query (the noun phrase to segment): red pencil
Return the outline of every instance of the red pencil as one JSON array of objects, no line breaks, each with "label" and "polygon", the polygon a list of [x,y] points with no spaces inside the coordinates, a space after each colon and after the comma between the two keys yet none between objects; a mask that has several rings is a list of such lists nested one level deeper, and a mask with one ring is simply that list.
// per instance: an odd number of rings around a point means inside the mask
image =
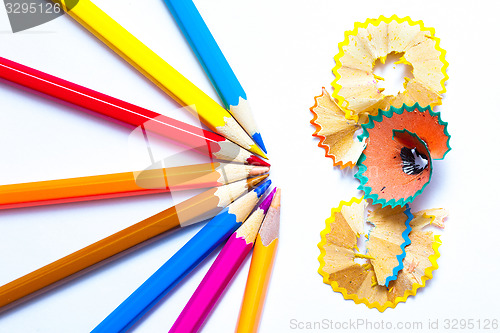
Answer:
[{"label": "red pencil", "polygon": [[210,157],[214,159],[265,166],[270,164],[230,141],[219,135],[162,115],[155,112],[90,89],[37,70],[4,58],[0,57],[0,77],[12,82],[100,114],[106,116],[135,127],[142,127],[147,131],[155,133]]}]

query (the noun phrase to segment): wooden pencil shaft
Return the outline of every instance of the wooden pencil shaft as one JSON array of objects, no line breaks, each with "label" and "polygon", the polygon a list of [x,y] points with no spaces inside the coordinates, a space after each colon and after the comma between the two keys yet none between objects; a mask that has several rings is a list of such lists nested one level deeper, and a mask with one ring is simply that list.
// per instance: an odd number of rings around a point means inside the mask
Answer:
[{"label": "wooden pencil shaft", "polygon": [[179,223],[175,208],[172,207],[164,211],[123,230],[116,233],[45,266],[37,270],[0,287],[0,307],[8,304],[52,284],[112,256],[128,248],[138,244],[157,234],[178,227]]},{"label": "wooden pencil shaft", "polygon": [[0,209],[16,208],[51,204],[83,201],[167,192],[219,186],[248,177],[252,170],[266,169],[240,165],[230,165],[218,163],[208,163],[159,169],[150,169],[141,171],[55,180],[17,184],[4,185],[0,186]]},{"label": "wooden pencil shaft", "polygon": [[281,189],[276,189],[271,205],[262,224],[255,244],[242,303],[235,333],[254,333],[258,332],[259,325],[273,267],[278,244],[281,197]]},{"label": "wooden pencil shaft", "polygon": [[253,155],[248,151],[219,135],[165,116],[73,83],[7,59],[0,57],[0,77],[14,83],[69,103],[111,119],[116,120],[122,124],[138,127],[147,134],[155,134],[168,139],[184,147],[215,159],[255,165],[269,166],[268,163]]},{"label": "wooden pencil shaft", "polygon": [[[73,253],[0,287],[0,308],[37,291],[123,251],[139,244],[164,232],[180,226],[203,220],[215,215],[224,208],[219,206],[220,198],[216,195],[217,187],[206,191],[194,197],[180,203],[144,220]],[[268,176],[264,175],[244,181],[249,189]],[[237,186],[237,183],[225,186]]]},{"label": "wooden pencil shaft", "polygon": [[165,116],[155,112],[98,92],[54,76],[4,58],[0,57],[0,77],[15,83],[75,105],[111,118],[135,127],[143,126],[145,130],[162,136],[188,147],[200,153],[211,156],[213,152],[220,150],[219,143],[226,140],[219,135]]},{"label": "wooden pencil shaft", "polygon": [[193,2],[190,0],[164,0],[173,16],[186,37],[195,53],[205,69],[213,84],[227,109],[232,105],[238,105],[240,96],[246,100],[246,94],[237,78],[216,42],[209,29]]},{"label": "wooden pencil shaft", "polygon": [[237,325],[236,333],[254,333],[258,332],[260,321],[270,279],[275,258],[276,251],[278,243],[278,239],[273,240],[268,246],[264,246],[260,235],[258,235],[255,244],[251,263],[243,300]]}]

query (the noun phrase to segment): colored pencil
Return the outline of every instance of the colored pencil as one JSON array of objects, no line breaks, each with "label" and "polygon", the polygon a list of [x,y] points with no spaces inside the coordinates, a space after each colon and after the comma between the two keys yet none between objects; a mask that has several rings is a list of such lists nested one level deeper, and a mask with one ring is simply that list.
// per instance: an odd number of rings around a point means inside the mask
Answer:
[{"label": "colored pencil", "polygon": [[233,71],[192,0],[164,0],[177,23],[191,46],[191,47],[205,70],[226,108],[260,147],[267,153],[265,146],[250,109],[245,92]]},{"label": "colored pencil", "polygon": [[140,127],[144,130],[167,138],[197,152],[215,159],[266,166],[270,165],[266,162],[230,141],[219,135],[165,116],[155,112],[104,94],[87,88],[4,58],[0,57],[0,77],[6,80],[58,99],[118,121],[123,124],[135,127]]},{"label": "colored pencil", "polygon": [[15,301],[22,302],[21,298],[25,297],[35,292],[41,292],[45,288],[70,276],[124,251],[142,243],[171,229],[187,226],[210,218],[222,211],[226,212],[225,207],[239,196],[255,186],[268,176],[267,174],[246,180],[242,180],[234,183],[216,188],[210,189],[131,226],[73,253],[0,287],[0,308]]},{"label": "colored pencil", "polygon": [[206,225],[148,279],[91,332],[96,333],[100,332],[105,333],[123,332],[128,329],[169,292],[204,259],[236,230],[245,220],[260,198],[270,185],[271,181],[267,180],[260,186],[234,202],[221,212]]},{"label": "colored pencil", "polygon": [[213,131],[218,133],[241,146],[241,147],[261,156],[267,158],[264,152],[258,147],[230,114],[227,110],[222,107],[166,62],[114,20],[89,0],[79,0],[77,5],[70,10],[66,8],[65,1],[52,0],[61,4],[68,14],[80,23],[102,41],[131,64],[181,105],[186,107]]},{"label": "colored pencil", "polygon": [[141,195],[220,186],[225,185],[243,179],[263,174],[269,171],[268,167],[221,163],[216,162],[159,169],[151,169],[140,171],[119,173],[84,177],[5,185],[0,185],[0,209],[6,209],[95,200]]},{"label": "colored pencil", "polygon": [[244,296],[235,333],[254,333],[258,332],[261,316],[267,292],[275,257],[278,242],[280,218],[280,204],[281,192],[278,188],[274,197],[269,210],[260,229],[254,248],[245,290]]},{"label": "colored pencil", "polygon": [[210,313],[216,303],[252,248],[260,226],[269,207],[274,193],[274,190],[262,203],[259,207],[236,232],[233,233],[218,256],[170,330],[169,333],[184,333],[188,332],[193,333],[198,331]]}]

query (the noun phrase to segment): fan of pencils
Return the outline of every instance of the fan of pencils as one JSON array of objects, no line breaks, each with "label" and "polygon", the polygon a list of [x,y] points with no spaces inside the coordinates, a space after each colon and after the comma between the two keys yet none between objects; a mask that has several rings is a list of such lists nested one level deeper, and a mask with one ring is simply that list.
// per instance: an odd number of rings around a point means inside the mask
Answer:
[{"label": "fan of pencils", "polygon": [[172,327],[170,332],[195,332],[199,330],[230,281],[250,251],[254,248],[244,297],[236,332],[257,332],[278,242],[281,191],[275,188],[266,195],[271,184],[265,146],[248,106],[246,94],[195,6],[191,0],[165,0],[166,4],[211,80],[223,103],[223,107],[213,100],[90,1],[80,0],[76,6],[66,7],[65,1],[57,1],[68,14],[131,64],[180,104],[198,117],[211,131],[199,128],[9,60],[0,57],[0,78],[87,110],[181,146],[210,158],[211,163],[171,167],[151,168],[121,173],[0,186],[0,209],[7,209],[206,188],[207,190],[146,219],[0,287],[0,311],[9,309],[55,287],[87,269],[167,231],[211,219],[204,227],[109,315],[103,314],[103,321],[97,324],[92,332],[124,332],[130,328],[222,243],[226,243],[216,260]]}]

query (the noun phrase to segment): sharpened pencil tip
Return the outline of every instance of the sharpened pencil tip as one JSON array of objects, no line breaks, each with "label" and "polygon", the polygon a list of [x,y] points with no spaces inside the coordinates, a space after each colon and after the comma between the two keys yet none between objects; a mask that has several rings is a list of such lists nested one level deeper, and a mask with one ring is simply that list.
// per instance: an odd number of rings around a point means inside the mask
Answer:
[{"label": "sharpened pencil tip", "polygon": [[255,166],[250,170],[249,175],[250,176],[255,176],[263,174],[269,172],[270,168],[268,167],[259,166]]},{"label": "sharpened pencil tip", "polygon": [[270,174],[266,174],[262,175],[254,177],[247,179],[247,186],[249,190],[252,190],[254,188],[265,179],[270,176],[268,175]]},{"label": "sharpened pencil tip", "polygon": [[265,192],[269,187],[271,184],[271,180],[269,179],[268,178],[265,182],[253,190],[256,192],[258,198],[260,198]]},{"label": "sharpened pencil tip", "polygon": [[268,210],[270,206],[274,196],[277,189],[276,186],[266,197],[259,206],[259,208],[263,210],[265,214]]},{"label": "sharpened pencil tip", "polygon": [[254,144],[250,146],[249,150],[254,153],[262,157],[263,158],[268,159],[267,155],[264,152],[258,145]]},{"label": "sharpened pencil tip", "polygon": [[279,237],[280,212],[280,208],[281,190],[278,188],[275,193],[271,204],[271,208],[268,212],[261,226],[259,233],[261,237],[263,246],[268,246],[271,242]]},{"label": "sharpened pencil tip", "polygon": [[269,163],[254,155],[251,155],[246,161],[248,164],[253,165],[257,165],[270,167],[271,166]]},{"label": "sharpened pencil tip", "polygon": [[279,188],[275,188],[276,192],[272,202],[271,205],[273,208],[278,209],[280,208],[281,202],[281,189]]},{"label": "sharpened pencil tip", "polygon": [[247,218],[243,224],[239,227],[235,233],[236,237],[245,239],[246,243],[249,244],[254,243],[256,239],[258,233],[262,222],[264,218],[265,214],[262,210],[256,210]]}]

